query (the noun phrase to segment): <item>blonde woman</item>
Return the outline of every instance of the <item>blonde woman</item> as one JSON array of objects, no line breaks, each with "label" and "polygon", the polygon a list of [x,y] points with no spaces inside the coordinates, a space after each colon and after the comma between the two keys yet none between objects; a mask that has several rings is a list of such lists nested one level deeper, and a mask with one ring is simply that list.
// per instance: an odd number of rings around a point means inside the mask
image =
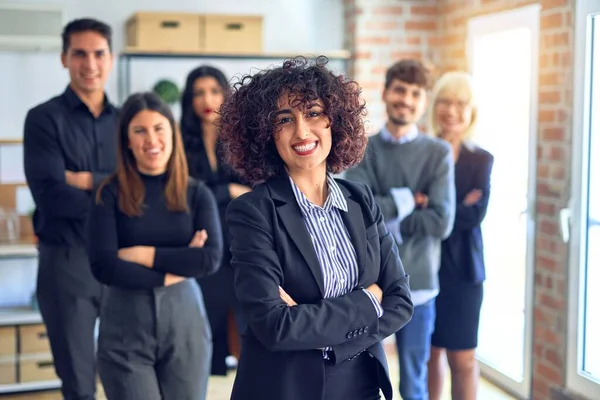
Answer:
[{"label": "blonde woman", "polygon": [[442,76],[434,87],[432,107],[430,114],[430,132],[450,143],[453,149],[455,168],[456,202],[456,215],[453,230],[450,236],[442,242],[441,265],[439,274],[440,292],[436,300],[436,319],[428,368],[428,385],[431,400],[439,400],[443,389],[446,355],[451,372],[452,399],[469,400],[476,398],[479,372],[475,354],[477,343],[480,311],[483,298],[483,283],[485,276],[481,223],[486,214],[490,191],[490,178],[494,156],[470,142],[477,118],[477,110],[473,92],[472,80],[469,74],[462,72],[449,72]]}]

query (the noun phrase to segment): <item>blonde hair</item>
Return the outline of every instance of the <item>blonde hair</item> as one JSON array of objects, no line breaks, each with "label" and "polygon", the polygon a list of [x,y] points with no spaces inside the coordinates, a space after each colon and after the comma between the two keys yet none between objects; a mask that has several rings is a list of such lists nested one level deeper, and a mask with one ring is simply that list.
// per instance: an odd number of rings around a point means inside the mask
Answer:
[{"label": "blonde hair", "polygon": [[435,84],[432,92],[432,100],[430,104],[428,123],[429,132],[434,136],[439,137],[441,133],[437,124],[435,110],[436,104],[441,95],[448,93],[454,93],[464,97],[463,98],[472,109],[472,116],[470,125],[463,134],[461,138],[463,142],[469,143],[473,136],[477,119],[477,109],[472,77],[469,73],[458,71],[454,71],[446,73],[439,78]]}]

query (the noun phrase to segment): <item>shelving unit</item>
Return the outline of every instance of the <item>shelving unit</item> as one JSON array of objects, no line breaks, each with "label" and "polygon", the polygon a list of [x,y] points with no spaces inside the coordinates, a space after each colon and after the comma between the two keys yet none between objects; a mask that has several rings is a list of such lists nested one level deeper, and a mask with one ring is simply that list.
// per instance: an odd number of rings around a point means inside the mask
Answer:
[{"label": "shelving unit", "polygon": [[273,52],[251,53],[226,53],[204,52],[169,52],[145,51],[133,48],[125,48],[120,54],[118,60],[118,89],[119,103],[121,104],[131,92],[131,61],[135,59],[215,59],[238,60],[282,60],[299,56],[304,56],[309,59],[313,59],[319,56],[325,56],[330,60],[340,60],[344,62],[344,70],[347,71],[348,65],[348,61],[351,57],[351,53],[346,50],[339,50],[315,53],[299,52]]}]

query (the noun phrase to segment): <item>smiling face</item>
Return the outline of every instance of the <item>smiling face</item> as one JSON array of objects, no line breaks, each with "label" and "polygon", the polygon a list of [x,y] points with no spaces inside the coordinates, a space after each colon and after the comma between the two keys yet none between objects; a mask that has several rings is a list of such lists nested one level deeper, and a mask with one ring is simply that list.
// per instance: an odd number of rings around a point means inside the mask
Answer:
[{"label": "smiling face", "polygon": [[152,110],[142,110],[132,119],[129,125],[128,132],[129,148],[132,152],[138,169],[141,173],[148,175],[158,175],[165,172],[173,150],[173,131],[168,119],[160,113]]},{"label": "smiling face", "polygon": [[287,167],[289,175],[313,170],[326,171],[326,160],[332,148],[332,136],[329,118],[324,113],[324,104],[320,99],[308,104],[306,108],[292,107],[290,103],[294,104],[295,97],[285,94],[280,97],[277,110],[274,117],[275,131],[275,145],[279,155]]},{"label": "smiling face", "polygon": [[396,125],[402,126],[418,122],[425,111],[426,107],[426,93],[424,88],[418,85],[407,83],[398,79],[393,79],[390,85],[384,90],[382,98],[386,106],[386,110],[389,121]]},{"label": "smiling face", "polygon": [[217,118],[217,111],[224,101],[224,96],[223,89],[215,78],[211,76],[207,76],[196,79],[193,86],[193,100],[192,102],[195,114],[204,122],[211,123]]},{"label": "smiling face", "polygon": [[434,118],[439,131],[440,136],[448,140],[458,139],[462,140],[465,134],[472,124],[473,118],[473,108],[466,93],[462,93],[454,90],[448,90],[440,92],[435,102],[434,109],[435,114]]},{"label": "smiling face", "polygon": [[113,65],[113,57],[107,39],[99,33],[92,31],[85,31],[71,34],[69,40],[69,46],[66,52],[61,54],[61,60],[64,67],[68,69],[73,89],[78,93],[89,94],[100,91],[104,91],[105,84]]}]

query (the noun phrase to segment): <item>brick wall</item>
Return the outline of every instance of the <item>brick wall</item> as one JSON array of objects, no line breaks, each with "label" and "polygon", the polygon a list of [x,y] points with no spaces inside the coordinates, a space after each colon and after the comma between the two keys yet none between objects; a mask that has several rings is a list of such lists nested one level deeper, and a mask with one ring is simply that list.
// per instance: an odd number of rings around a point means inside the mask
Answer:
[{"label": "brick wall", "polygon": [[[570,191],[569,178],[570,174],[572,89],[574,6],[575,0],[541,0],[539,79],[537,174],[537,187],[535,279],[532,400],[548,400],[565,386],[566,374],[567,249],[561,240],[557,215],[560,208],[565,207]],[[472,17],[507,10],[538,2],[530,0],[487,0],[390,1],[345,0],[345,13],[348,47],[355,55],[350,71],[363,87],[374,129],[378,129],[385,119],[385,112],[380,100],[385,68],[402,56],[413,56],[432,62],[440,71],[467,68],[466,50],[467,20]]]},{"label": "brick wall", "polygon": [[350,75],[362,85],[364,97],[368,102],[368,128],[370,132],[377,131],[385,121],[385,110],[381,98],[386,70],[392,61],[405,57],[414,57],[433,62],[436,56],[435,46],[439,28],[439,8],[437,0],[344,0],[346,28],[345,44],[355,55],[350,64]]}]

